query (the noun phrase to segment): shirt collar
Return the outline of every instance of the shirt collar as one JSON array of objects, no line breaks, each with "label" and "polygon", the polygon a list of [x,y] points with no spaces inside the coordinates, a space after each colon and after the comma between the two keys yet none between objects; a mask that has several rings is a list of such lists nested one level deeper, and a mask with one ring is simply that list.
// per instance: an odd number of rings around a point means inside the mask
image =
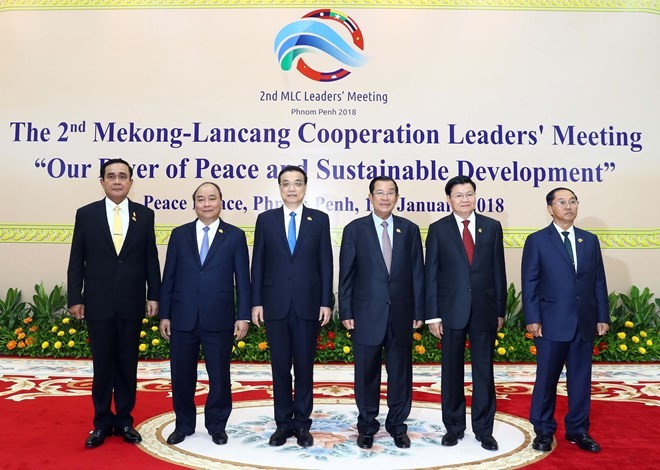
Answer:
[{"label": "shirt collar", "polygon": [[108,198],[106,196],[105,201],[106,211],[113,211],[114,209],[117,205],[120,207],[120,211],[126,213],[128,213],[128,207],[129,201],[128,203],[128,198],[126,198],[119,204],[116,204]]}]

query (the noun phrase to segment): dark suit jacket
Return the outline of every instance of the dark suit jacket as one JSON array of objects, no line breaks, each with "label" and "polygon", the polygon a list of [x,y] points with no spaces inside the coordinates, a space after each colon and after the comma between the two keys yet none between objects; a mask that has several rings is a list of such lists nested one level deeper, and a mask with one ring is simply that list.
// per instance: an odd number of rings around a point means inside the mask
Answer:
[{"label": "dark suit jacket", "polygon": [[389,318],[397,341],[404,343],[412,342],[413,320],[424,320],[424,277],[423,254],[419,227],[407,219],[393,215],[393,232],[391,274],[387,270],[371,213],[350,223],[344,229],[340,253],[339,296],[339,313],[341,320],[354,319],[354,328],[351,339],[357,344],[378,345],[384,340]]},{"label": "dark suit jacket", "polygon": [[[235,320],[250,320],[250,285],[248,251],[245,234],[242,230],[221,220],[203,266],[200,262],[196,233],[196,221],[175,228],[172,232],[168,246],[159,309],[159,319],[170,319],[172,330],[192,331],[198,319],[200,328],[209,331],[233,331]],[[236,297],[233,293],[236,286]]]},{"label": "dark suit jacket", "polygon": [[294,254],[290,252],[284,225],[284,208],[273,209],[259,214],[256,222],[253,251],[252,268],[252,306],[264,306],[264,321],[282,319],[286,317],[292,302],[297,316],[309,320],[318,320],[321,306],[332,307],[332,297],[333,260],[328,216],[324,212],[304,207]]},{"label": "dark suit jacket", "polygon": [[120,317],[145,316],[145,290],[147,300],[158,300],[160,284],[160,268],[154,230],[154,212],[150,209],[129,200],[129,226],[121,251],[117,254],[113,243],[106,211],[105,198],[81,208],[77,211],[68,268],[67,285],[68,305],[85,304],[85,317],[89,320],[106,320],[116,315]]},{"label": "dark suit jacket", "polygon": [[528,236],[525,243],[522,260],[522,296],[524,313],[527,324],[538,323],[542,325],[543,338],[554,341],[571,341],[577,330],[583,339],[589,342],[593,341],[596,331],[596,323],[609,323],[608,295],[603,262],[598,238],[593,234],[575,227],[577,262],[577,274],[564,246],[562,238],[552,223],[547,227]]},{"label": "dark suit jacket", "polygon": [[459,229],[454,215],[450,214],[430,225],[426,241],[426,263],[425,268],[426,290],[426,320],[441,318],[444,326],[453,329],[464,329],[472,315],[473,325],[480,329],[496,329],[498,318],[505,316],[507,290],[502,229],[501,224],[494,219],[475,213],[475,248],[472,265],[469,264]]}]

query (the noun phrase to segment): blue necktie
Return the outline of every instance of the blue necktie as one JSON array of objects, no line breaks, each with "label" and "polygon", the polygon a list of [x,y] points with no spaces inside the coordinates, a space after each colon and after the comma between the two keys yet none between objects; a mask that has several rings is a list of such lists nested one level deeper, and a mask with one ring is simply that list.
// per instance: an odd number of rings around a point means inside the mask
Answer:
[{"label": "blue necktie", "polygon": [[296,230],[295,217],[296,213],[291,211],[290,215],[290,219],[288,229],[288,242],[291,254],[293,254],[295,248],[296,242]]},{"label": "blue necktie", "polygon": [[203,228],[204,232],[200,252],[200,263],[203,264],[208,254],[209,250],[209,238],[208,233],[209,229],[208,225]]}]

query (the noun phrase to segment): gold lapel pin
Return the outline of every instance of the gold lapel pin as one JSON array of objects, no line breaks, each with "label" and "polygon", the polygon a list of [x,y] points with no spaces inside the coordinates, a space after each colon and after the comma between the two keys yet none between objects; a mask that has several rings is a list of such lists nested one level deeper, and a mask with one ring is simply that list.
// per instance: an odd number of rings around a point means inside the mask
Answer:
[{"label": "gold lapel pin", "polygon": [[312,217],[310,216],[308,216],[307,219],[308,221],[312,221]]},{"label": "gold lapel pin", "polygon": [[582,238],[578,238],[578,242],[581,243],[583,242],[583,239]]},{"label": "gold lapel pin", "polygon": [[397,233],[401,233],[401,231],[398,227],[396,230]]},{"label": "gold lapel pin", "polygon": [[138,220],[136,218],[136,214],[134,211],[132,214],[132,220],[134,221]]},{"label": "gold lapel pin", "polygon": [[478,233],[482,233],[483,229],[482,231],[482,228],[478,228]]},{"label": "gold lapel pin", "polygon": [[220,228],[219,227],[218,232],[222,234],[223,232],[224,234],[223,229]]}]

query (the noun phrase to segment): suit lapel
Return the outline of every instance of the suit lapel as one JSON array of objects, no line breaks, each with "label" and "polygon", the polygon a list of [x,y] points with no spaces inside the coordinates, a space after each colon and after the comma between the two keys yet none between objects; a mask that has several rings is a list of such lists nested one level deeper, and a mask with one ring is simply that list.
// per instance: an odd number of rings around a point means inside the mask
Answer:
[{"label": "suit lapel", "polygon": [[[378,234],[375,227],[374,222],[373,216],[374,215],[370,214],[363,219],[365,226],[364,228],[367,241],[371,249],[375,253],[375,257],[378,261],[379,259],[378,263],[385,272],[387,272],[387,267],[384,260]],[[394,241],[393,243],[393,259],[395,254]]]},{"label": "suit lapel", "polygon": [[558,232],[553,223],[551,223],[547,228],[547,233],[551,244],[559,251],[560,255],[565,261],[568,264],[573,268],[573,264],[569,257],[568,253],[562,239],[562,236]]},{"label": "suit lapel", "polygon": [[286,230],[284,218],[285,212],[285,205],[272,212],[274,218],[275,216],[277,220],[274,221],[274,226],[276,231],[278,232],[277,237],[279,238],[283,248],[288,254],[292,255],[289,248]]},{"label": "suit lapel", "polygon": [[[311,228],[311,224],[314,222],[311,211],[303,205],[303,209],[301,215],[300,227],[294,251],[294,255],[298,251],[304,237],[308,234]],[[288,247],[288,241],[287,244]]]},{"label": "suit lapel", "polygon": [[404,225],[399,217],[393,215],[393,229],[392,252],[392,264],[390,273],[394,271],[395,265],[399,263],[396,261],[403,252],[404,247],[403,243],[405,236],[405,229]]},{"label": "suit lapel", "polygon": [[[475,250],[473,255],[473,259],[472,266],[477,262],[480,251],[480,244],[481,246],[480,240],[481,242],[485,235],[485,229],[483,226],[483,219],[480,215],[475,212],[475,237],[474,241],[475,245]],[[467,260],[467,253],[466,258]]]},{"label": "suit lapel", "polygon": [[577,257],[576,261],[578,273],[582,269],[582,265],[581,261],[584,260],[584,254],[586,247],[583,241],[584,237],[582,234],[580,229],[574,227],[575,238],[576,246],[576,257]]},{"label": "suit lapel", "polygon": [[128,202],[129,218],[129,225],[127,231],[126,237],[122,245],[122,252],[127,245],[135,238],[137,229],[138,219],[137,215],[136,204],[129,200]]},{"label": "suit lapel", "polygon": [[103,237],[104,239],[112,250],[112,251],[116,253],[108,220],[106,208],[106,204],[105,199],[100,200],[102,201],[98,201],[96,205],[97,211],[98,226],[102,228]]},{"label": "suit lapel", "polygon": [[[469,265],[469,263],[463,242],[462,235],[459,230],[454,214],[452,213],[444,219],[447,225],[447,229],[450,238],[455,245],[459,253],[461,253],[462,257],[467,265]],[[476,247],[476,240],[475,242],[475,249]]]},{"label": "suit lapel", "polygon": [[197,220],[191,222],[186,230],[186,239],[185,243],[188,245],[189,249],[193,254],[196,260],[197,264],[201,267],[200,257],[199,254],[199,250],[197,242],[196,224]]},{"label": "suit lapel", "polygon": [[207,264],[212,257],[215,255],[226,238],[225,231],[226,233],[226,224],[219,218],[219,224],[212,243],[210,247],[206,258],[204,264]]}]

